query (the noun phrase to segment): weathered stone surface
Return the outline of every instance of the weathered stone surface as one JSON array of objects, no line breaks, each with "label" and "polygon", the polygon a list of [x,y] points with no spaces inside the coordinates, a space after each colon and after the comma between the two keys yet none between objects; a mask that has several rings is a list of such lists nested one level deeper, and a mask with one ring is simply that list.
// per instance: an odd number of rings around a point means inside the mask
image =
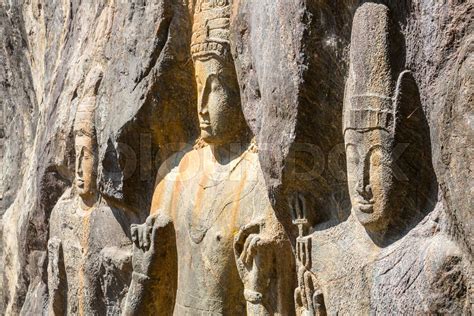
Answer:
[{"label": "weathered stone surface", "polygon": [[347,204],[347,191],[340,161],[340,145],[343,141],[341,131],[342,100],[347,69],[346,51],[350,36],[349,22],[355,5],[349,1],[336,2],[324,1],[238,1],[235,15],[234,48],[242,92],[244,113],[253,126],[262,152],[260,158],[272,199],[276,206],[279,217],[289,232],[296,236],[296,227],[292,227],[287,201],[296,191],[305,192],[310,208],[321,210],[310,214],[312,222],[338,223],[348,216],[347,208],[340,204]]},{"label": "weathered stone surface", "polygon": [[[94,249],[88,278],[98,277],[98,296],[90,298],[114,315],[128,309],[124,297],[131,293],[128,307],[137,308],[143,299],[153,305],[161,298],[169,303],[160,311],[170,314],[178,301],[175,291],[163,291],[131,271],[158,256],[168,256],[177,264],[185,256],[203,265],[197,250],[186,251],[180,229],[190,222],[194,228],[215,209],[210,205],[187,220],[176,215],[188,213],[175,206],[176,214],[135,228],[155,228],[164,244],[153,253],[137,246],[132,250],[128,225],[143,223],[153,210],[153,194],[163,195],[155,178],[160,167],[170,172],[190,159],[190,166],[197,162],[196,153],[208,153],[209,148],[191,149],[200,135],[196,107],[203,103],[200,82],[210,70],[220,72],[219,64],[195,62],[192,51],[196,30],[207,30],[203,34],[228,42],[235,73],[222,72],[224,85],[234,86],[230,104],[243,110],[231,124],[233,134],[240,134],[248,145],[253,136],[259,151],[235,156],[252,162],[244,171],[258,180],[258,202],[275,229],[276,236],[286,232],[299,266],[286,279],[296,278],[296,313],[382,313],[389,309],[403,313],[469,313],[473,292],[471,268],[473,237],[472,168],[473,12],[472,1],[405,1],[306,0],[302,1],[233,0],[229,21],[203,26],[193,17],[201,1],[172,0],[96,1],[29,1],[0,2],[0,120],[1,175],[0,214],[3,214],[3,293],[6,315],[38,314],[55,309],[60,315],[68,295],[61,291],[51,295],[66,274],[62,240],[51,235],[51,229],[61,233],[60,221],[72,226],[77,234],[66,239],[77,240],[84,230],[83,219],[95,217],[87,244]],[[390,198],[375,207],[382,214],[396,214],[378,221],[357,216],[357,204],[345,160],[352,157],[345,149],[343,110],[348,94],[379,94],[394,100],[400,90],[397,101],[406,105],[400,115],[411,118],[418,129],[409,136],[398,133],[394,141],[420,145],[407,152],[405,169],[427,173],[427,178],[410,175],[409,190],[420,189],[428,199],[427,207],[401,213],[405,197]],[[234,244],[231,235],[257,242],[259,225],[243,220],[231,230],[222,230],[227,246],[222,252],[227,263],[213,262],[217,268],[229,267],[229,291],[241,293],[249,283],[255,288],[236,300],[251,314],[259,311],[259,281],[272,267],[272,243],[264,243],[254,262],[243,260],[241,241]],[[74,190],[76,153],[74,126],[78,108],[92,90],[95,101],[94,121],[97,135],[97,197],[93,216],[74,215],[75,206],[64,206],[64,202],[80,201]],[[200,191],[199,180],[191,181],[183,191],[174,191],[172,180],[160,185],[182,205],[195,210],[193,190]],[[386,145],[393,141],[388,134],[373,132],[370,137],[354,134],[357,144],[373,145],[374,137]],[[229,199],[235,187],[233,183],[223,185],[228,196],[204,192],[203,204]],[[179,263],[164,271],[171,289],[179,288]],[[289,292],[269,291],[272,300],[293,298],[293,289]],[[383,186],[392,184],[389,175],[382,175],[376,196],[384,196]],[[230,91],[213,94],[222,104]],[[212,6],[226,4],[224,0],[209,0]],[[134,281],[143,283],[143,287],[130,287]],[[200,238],[200,229],[194,229],[195,240]],[[378,108],[380,101],[366,101]],[[121,239],[128,240],[128,247],[122,247]],[[205,281],[205,270],[197,278]],[[212,251],[200,244],[205,254]],[[157,179],[170,178],[172,172]],[[214,291],[215,298],[225,292]],[[171,168],[165,167],[172,156]]]},{"label": "weathered stone surface", "polygon": [[250,142],[251,136],[242,111],[238,83],[229,41],[231,2],[227,0],[213,1],[197,1],[194,6],[191,45],[197,91],[197,109],[201,132],[200,141],[194,148],[187,148],[164,163],[159,170],[149,216],[144,224],[131,227],[134,241],[134,264],[133,279],[127,299],[127,314],[152,314],[195,315],[199,314],[234,315],[294,315],[293,300],[291,294],[294,284],[294,271],[290,244],[282,226],[278,221],[269,200],[255,145]]},{"label": "weathered stone surface", "polygon": [[352,209],[348,220],[331,228],[317,229],[307,238],[300,233],[297,242],[299,265],[304,277],[299,277],[299,308],[301,313],[382,313],[386,312],[426,314],[439,312],[461,314],[469,313],[471,308],[471,252],[461,250],[463,246],[445,225],[450,222],[448,209],[439,197],[439,185],[432,165],[429,126],[422,107],[417,83],[411,71],[405,70],[400,58],[403,54],[403,35],[394,23],[389,8],[382,4],[366,3],[357,8],[353,23],[350,50],[350,64],[344,99],[343,124],[347,165],[347,180]]},{"label": "weathered stone surface", "polygon": [[[7,139],[5,157],[9,162],[5,167],[5,183],[12,188],[6,196],[8,210],[5,216],[4,254],[6,263],[4,292],[8,303],[7,313],[18,314],[25,304],[26,294],[36,288],[34,276],[28,274],[28,264],[35,266],[34,251],[46,252],[47,247],[49,215],[66,188],[71,186],[73,180],[74,154],[72,127],[77,106],[87,74],[92,67],[102,66],[104,70],[102,82],[98,90],[97,128],[100,141],[99,159],[106,162],[99,167],[99,188],[120,209],[128,208],[138,216],[146,214],[151,198],[154,179],[159,162],[172,152],[164,146],[174,142],[190,142],[195,131],[194,105],[194,97],[191,65],[186,63],[188,47],[186,33],[189,25],[186,6],[175,2],[156,2],[145,6],[145,2],[129,3],[121,1],[116,3],[89,1],[69,3],[55,2],[41,2],[21,3],[2,4],[2,13],[8,18],[2,19],[2,43],[7,49],[1,60],[13,60],[8,65],[11,84],[5,81],[6,118],[12,122],[6,130]],[[135,149],[138,169],[127,170],[118,164],[125,163],[124,150],[117,152],[117,147],[127,147]],[[147,193],[127,194],[129,187],[144,189]],[[175,90],[167,88],[163,82],[176,82]],[[14,187],[23,187],[15,196]],[[166,124],[150,123],[158,121],[170,122]],[[123,177],[124,170],[130,173]]]}]

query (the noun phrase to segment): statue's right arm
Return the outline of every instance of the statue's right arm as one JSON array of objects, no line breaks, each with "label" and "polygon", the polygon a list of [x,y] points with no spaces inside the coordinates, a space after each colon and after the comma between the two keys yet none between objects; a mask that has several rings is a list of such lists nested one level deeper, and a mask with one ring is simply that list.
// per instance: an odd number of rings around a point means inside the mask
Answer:
[{"label": "statue's right arm", "polygon": [[123,312],[123,315],[153,315],[153,305],[150,306],[149,302],[152,302],[152,297],[149,297],[152,293],[147,289],[151,287],[152,280],[148,277],[135,272],[132,273],[132,279],[127,296],[126,301]]},{"label": "statue's right arm", "polygon": [[171,206],[176,194],[179,194],[179,185],[175,186],[177,180],[170,176],[179,169],[179,163],[189,149],[185,148],[167,159],[160,167],[156,177],[154,191],[150,211],[150,215],[145,223],[141,225],[132,225],[133,253],[133,270],[132,281],[130,286],[124,311],[125,315],[151,314],[164,315],[171,315],[173,311],[177,285],[177,267],[176,236],[173,223]]},{"label": "statue's right arm", "polygon": [[133,269],[132,280],[129,289],[123,313],[125,315],[146,315],[150,314],[165,315],[171,315],[174,307],[175,292],[177,281],[176,263],[177,259],[174,226],[170,218],[161,213],[155,216],[150,216],[144,224],[140,225],[132,225],[133,253]]}]

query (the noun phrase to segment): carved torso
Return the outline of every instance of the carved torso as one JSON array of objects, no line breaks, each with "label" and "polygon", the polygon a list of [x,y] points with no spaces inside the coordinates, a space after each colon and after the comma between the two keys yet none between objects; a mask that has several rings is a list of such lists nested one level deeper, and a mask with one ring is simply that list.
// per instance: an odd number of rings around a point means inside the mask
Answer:
[{"label": "carved torso", "polygon": [[374,264],[374,278],[371,293],[372,302],[371,307],[373,312],[380,313],[389,309],[395,313],[426,314],[442,313],[447,314],[466,314],[470,308],[469,304],[468,279],[469,264],[458,245],[445,233],[439,230],[435,210],[406,236],[381,252]]},{"label": "carved torso", "polygon": [[[62,310],[69,315],[110,312],[116,314],[120,312],[120,302],[125,296],[126,292],[120,293],[119,287],[126,287],[130,281],[131,267],[130,255],[131,243],[127,234],[128,222],[120,212],[102,203],[87,211],[81,210],[79,197],[72,195],[69,189],[58,202],[52,212],[50,222],[50,240],[54,240],[58,246],[50,246],[50,270],[53,271],[49,283],[54,279],[55,286],[50,291],[50,301],[55,299],[56,309]],[[126,271],[114,271],[114,261],[123,261],[120,268]],[[110,292],[109,278],[114,278],[115,293]],[[103,249],[116,249],[104,253]],[[112,252],[114,258],[108,258]]]},{"label": "carved torso", "polygon": [[[468,268],[459,248],[444,234],[436,230],[436,224],[432,214],[401,239],[385,248],[379,248],[372,243],[364,229],[352,216],[345,222],[324,231],[316,232],[308,238],[312,239],[312,271],[319,281],[324,297],[327,313],[385,313],[389,311],[397,313],[432,313],[436,311],[444,311],[448,313],[462,313],[466,299],[466,272]],[[451,301],[452,306],[439,306],[447,302],[446,297],[457,297]],[[453,281],[454,286],[446,287]],[[450,278],[451,282],[446,282]]]},{"label": "carved torso", "polygon": [[375,258],[377,252],[376,247],[371,248],[366,238],[364,230],[351,215],[348,220],[336,226],[322,231],[318,231],[307,237],[311,239],[312,251],[311,256],[312,260],[311,265],[311,272],[315,275],[323,294],[327,313],[334,314],[339,312],[343,314],[358,313],[364,314],[369,312],[370,299],[369,294],[370,291],[369,286],[372,274],[368,268],[368,266]]},{"label": "carved torso", "polygon": [[179,315],[200,312],[215,314],[236,315],[245,314],[245,302],[242,283],[237,270],[233,248],[234,237],[244,225],[265,220],[267,229],[272,229],[274,235],[280,232],[275,228],[277,222],[267,196],[258,160],[257,154],[247,152],[225,164],[213,162],[209,147],[187,153],[182,159],[178,166],[172,169],[165,178],[160,181],[155,191],[152,213],[165,212],[170,215],[175,226],[178,258],[178,285],[174,314]]}]

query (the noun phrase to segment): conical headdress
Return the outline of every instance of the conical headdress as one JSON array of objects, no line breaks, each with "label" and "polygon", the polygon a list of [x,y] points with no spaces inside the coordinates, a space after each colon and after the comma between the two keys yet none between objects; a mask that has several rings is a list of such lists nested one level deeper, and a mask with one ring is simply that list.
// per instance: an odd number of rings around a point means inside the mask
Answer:
[{"label": "conical headdress", "polygon": [[94,120],[95,122],[95,98],[91,97],[81,100],[78,106],[75,118],[74,127],[75,134],[80,133],[93,138],[96,136],[95,125]]},{"label": "conical headdress", "polygon": [[393,97],[394,86],[390,61],[390,39],[389,10],[385,5],[366,3],[357,10],[353,22],[350,56],[350,73],[346,88],[344,104],[344,113],[343,130],[351,129],[366,130],[374,128],[381,128],[393,132],[395,113],[395,107]]},{"label": "conical headdress", "polygon": [[101,66],[94,66],[89,72],[86,78],[84,83],[84,87],[82,92],[83,96],[81,99],[77,109],[74,125],[74,129],[76,133],[80,132],[85,135],[92,137],[96,137],[95,122],[95,115],[97,95],[97,90],[101,82],[103,76],[103,72]]},{"label": "conical headdress", "polygon": [[231,5],[230,0],[198,0],[195,8],[194,17],[194,21],[192,30],[191,53],[194,59],[204,56],[212,54],[225,58],[229,53],[229,34]]}]

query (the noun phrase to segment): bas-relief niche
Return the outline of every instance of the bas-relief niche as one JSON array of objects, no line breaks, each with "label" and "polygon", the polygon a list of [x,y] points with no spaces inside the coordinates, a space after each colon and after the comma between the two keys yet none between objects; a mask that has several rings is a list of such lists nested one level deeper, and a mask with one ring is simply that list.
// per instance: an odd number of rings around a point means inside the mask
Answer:
[{"label": "bas-relief niche", "polygon": [[395,312],[406,313],[461,313],[468,309],[467,272],[470,265],[446,229],[443,201],[438,198],[436,177],[432,168],[429,129],[421,104],[415,79],[399,62],[404,40],[390,19],[387,6],[367,3],[359,7],[354,17],[350,50],[350,66],[344,99],[343,128],[347,166],[347,181],[352,208],[350,217],[336,225],[310,226],[316,211],[309,209],[303,195],[297,195],[289,202],[288,209],[299,232],[293,248],[273,210],[258,159],[258,150],[244,118],[233,58],[230,52],[229,35],[231,8],[230,0],[200,0],[194,5],[191,47],[197,92],[197,111],[200,127],[200,137],[193,148],[186,148],[163,163],[157,174],[152,203],[145,223],[137,225],[135,215],[127,210],[114,208],[97,189],[98,147],[95,127],[96,95],[103,75],[100,67],[91,70],[85,82],[74,125],[76,162],[75,185],[64,193],[51,213],[48,249],[49,314],[191,315],[294,315],[358,314]]},{"label": "bas-relief niche", "polygon": [[97,139],[95,125],[96,93],[102,78],[101,67],[95,67],[88,74],[84,84],[82,97],[78,105],[74,123],[75,165],[75,177],[74,186],[66,190],[52,211],[50,219],[50,236],[48,244],[48,282],[49,296],[48,309],[50,315],[73,314],[119,314],[124,300],[131,274],[131,244],[129,228],[133,215],[110,206],[97,189]]},{"label": "bas-relief niche", "polygon": [[436,177],[432,168],[429,129],[421,104],[416,83],[410,71],[402,69],[395,61],[400,58],[400,37],[390,19],[390,13],[387,6],[367,3],[358,8],[354,17],[350,50],[350,71],[346,86],[343,119],[343,129],[346,153],[348,186],[352,207],[351,215],[348,220],[332,228],[306,233],[304,217],[308,211],[302,201],[297,200],[290,204],[296,224],[301,227],[296,246],[298,273],[298,287],[294,294],[299,315],[316,315],[339,313],[436,313],[461,313],[469,311],[468,274],[469,262],[447,230],[443,203],[438,197]]},{"label": "bas-relief niche", "polygon": [[294,270],[290,243],[275,216],[267,194],[256,148],[242,112],[234,63],[230,52],[229,33],[231,6],[228,0],[205,0],[195,3],[191,44],[198,98],[197,111],[201,132],[200,139],[195,147],[177,154],[162,165],[158,173],[149,217],[144,224],[132,226],[133,249],[133,274],[126,306],[126,314],[193,315],[294,315],[293,299],[291,293],[294,287]]}]

